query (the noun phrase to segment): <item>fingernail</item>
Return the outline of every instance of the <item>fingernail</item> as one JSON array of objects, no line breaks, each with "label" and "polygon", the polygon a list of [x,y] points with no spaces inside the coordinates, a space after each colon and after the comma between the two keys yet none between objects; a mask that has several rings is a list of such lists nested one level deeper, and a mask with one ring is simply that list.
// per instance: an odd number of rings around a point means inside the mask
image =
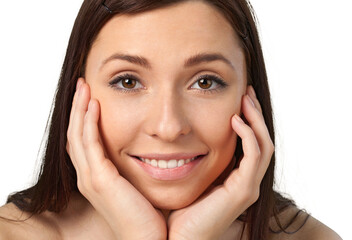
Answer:
[{"label": "fingernail", "polygon": [[238,122],[243,123],[245,122],[236,114],[235,113],[235,118]]},{"label": "fingernail", "polygon": [[80,87],[81,83],[81,81],[79,78],[76,85],[76,91],[78,91]]},{"label": "fingernail", "polygon": [[253,107],[255,107],[254,103],[250,96],[247,94],[246,96]]}]

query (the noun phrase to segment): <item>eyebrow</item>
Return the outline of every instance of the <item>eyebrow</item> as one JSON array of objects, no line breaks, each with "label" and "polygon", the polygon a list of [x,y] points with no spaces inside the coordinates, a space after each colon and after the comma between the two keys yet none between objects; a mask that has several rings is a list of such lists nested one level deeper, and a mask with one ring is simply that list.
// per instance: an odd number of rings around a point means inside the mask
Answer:
[{"label": "eyebrow", "polygon": [[[191,67],[197,65],[201,63],[207,63],[217,61],[221,61],[225,63],[231,67],[231,68],[235,69],[233,65],[230,60],[229,60],[220,53],[199,53],[187,59],[184,63],[184,67],[186,68]],[[149,69],[151,69],[151,65],[147,58],[141,56],[135,55],[129,55],[121,53],[116,53],[105,59],[102,63],[101,68],[107,63],[113,60],[123,60],[140,66]]]}]

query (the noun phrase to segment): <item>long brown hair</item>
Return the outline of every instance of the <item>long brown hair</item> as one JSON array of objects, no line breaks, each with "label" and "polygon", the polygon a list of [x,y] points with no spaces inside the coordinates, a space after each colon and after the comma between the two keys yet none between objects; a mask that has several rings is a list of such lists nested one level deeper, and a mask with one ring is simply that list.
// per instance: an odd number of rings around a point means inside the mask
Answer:
[{"label": "long brown hair", "polygon": [[[66,151],[67,131],[74,92],[78,78],[85,75],[85,66],[87,55],[101,28],[108,21],[116,14],[134,14],[179,3],[187,0],[109,0],[105,1],[95,0],[84,0],[74,25],[69,42],[47,127],[48,134],[45,143],[45,149],[42,163],[37,183],[29,188],[9,196],[7,202],[13,202],[20,210],[35,214],[39,214],[45,211],[62,212],[68,205],[70,194],[74,191],[78,192],[76,172]],[[262,107],[263,115],[272,140],[275,145],[275,138],[271,103],[266,71],[263,55],[256,25],[256,18],[251,4],[245,0],[203,0],[218,9],[228,20],[239,37],[242,48],[245,54],[247,69],[248,83],[254,87],[259,101]],[[269,219],[274,216],[280,229],[284,231],[277,217],[278,213],[287,206],[294,205],[294,202],[281,196],[273,190],[275,158],[274,153],[269,167],[261,183],[259,199],[241,216],[240,220],[244,221],[249,231],[250,240],[266,239],[269,232]],[[237,160],[243,153],[241,140],[239,137],[235,153]]]}]

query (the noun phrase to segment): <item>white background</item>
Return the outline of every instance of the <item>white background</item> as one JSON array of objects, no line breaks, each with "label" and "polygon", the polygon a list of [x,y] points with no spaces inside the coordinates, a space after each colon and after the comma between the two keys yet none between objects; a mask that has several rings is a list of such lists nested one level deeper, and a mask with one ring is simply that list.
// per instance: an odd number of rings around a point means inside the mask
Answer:
[{"label": "white background", "polygon": [[[251,0],[259,19],[262,42],[266,60],[275,116],[277,149],[277,188],[287,193],[303,208],[337,232],[345,239],[352,239],[352,235],[348,229],[351,216],[351,167],[352,129],[351,98],[352,79],[351,75],[352,63],[352,34],[351,27],[352,23],[351,4],[349,0],[285,0]],[[32,1],[19,0],[17,1],[1,1],[0,18],[0,159],[0,205],[4,204],[8,194],[29,187],[35,178],[34,173],[38,166],[37,156],[66,49],[73,23],[82,1],[76,0],[46,1],[42,0]]]}]

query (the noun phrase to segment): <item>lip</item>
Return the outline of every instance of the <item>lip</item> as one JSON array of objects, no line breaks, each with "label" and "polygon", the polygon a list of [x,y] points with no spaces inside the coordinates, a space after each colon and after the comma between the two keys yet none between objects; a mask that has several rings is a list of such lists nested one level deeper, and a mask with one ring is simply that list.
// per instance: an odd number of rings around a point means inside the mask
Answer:
[{"label": "lip", "polygon": [[[159,180],[168,181],[175,180],[179,180],[186,177],[192,173],[199,164],[207,155],[200,155],[202,156],[188,163],[183,165],[183,166],[170,169],[165,169],[154,167],[148,164],[143,162],[137,158],[133,156],[131,156],[131,157],[143,171],[153,178]],[[197,156],[199,155],[194,155]],[[174,159],[176,158],[171,158]],[[167,159],[162,159],[165,160]]]},{"label": "lip", "polygon": [[153,153],[149,153],[151,154],[146,154],[132,155],[130,156],[135,156],[141,158],[151,159],[160,160],[173,160],[173,159],[177,160],[186,159],[190,159],[197,156],[201,155],[205,155],[208,153],[177,153],[165,154]]}]

